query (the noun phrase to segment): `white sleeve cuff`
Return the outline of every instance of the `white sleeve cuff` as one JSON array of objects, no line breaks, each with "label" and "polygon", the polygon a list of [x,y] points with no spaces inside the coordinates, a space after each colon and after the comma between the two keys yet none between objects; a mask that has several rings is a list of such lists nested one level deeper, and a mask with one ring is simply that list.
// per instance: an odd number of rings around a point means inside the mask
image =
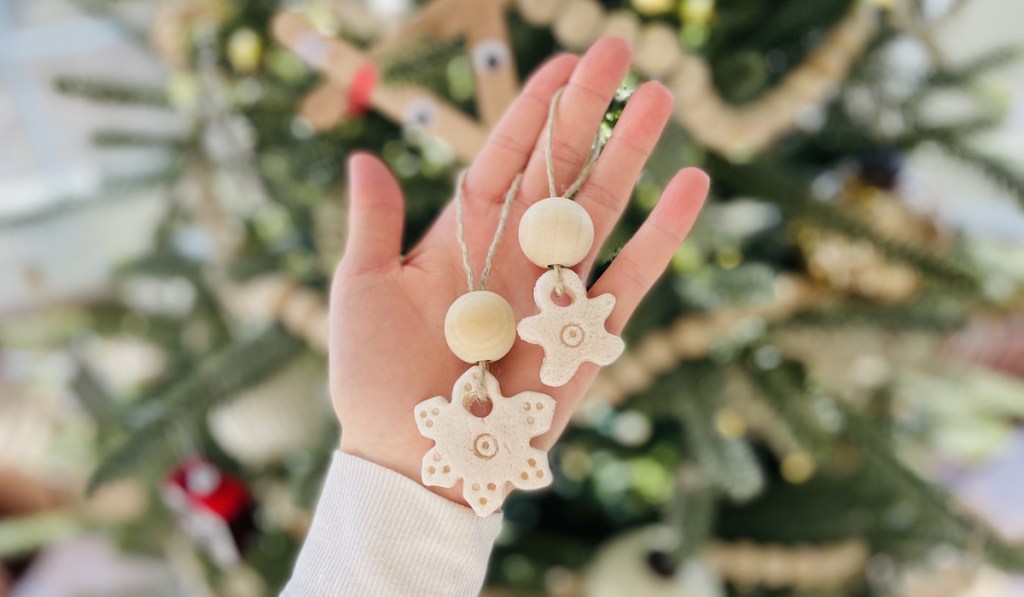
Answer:
[{"label": "white sleeve cuff", "polygon": [[360,458],[339,451],[335,453],[310,530],[300,553],[291,579],[281,597],[372,596],[474,597],[480,592],[485,576],[489,557],[501,524],[501,513],[481,518],[470,509],[438,496],[403,475]]}]

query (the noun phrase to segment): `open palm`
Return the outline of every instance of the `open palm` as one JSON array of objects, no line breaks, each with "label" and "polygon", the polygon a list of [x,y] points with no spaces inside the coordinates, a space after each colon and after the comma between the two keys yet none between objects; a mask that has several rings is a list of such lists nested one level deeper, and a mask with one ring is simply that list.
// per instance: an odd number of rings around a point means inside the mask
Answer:
[{"label": "open palm", "polygon": [[[342,429],[341,449],[418,480],[422,456],[434,443],[419,434],[412,413],[417,402],[436,395],[450,396],[455,381],[470,365],[456,358],[447,347],[442,324],[451,302],[467,291],[453,204],[449,204],[419,244],[404,258],[400,253],[404,215],[402,194],[396,180],[377,158],[359,153],[350,159],[350,230],[345,254],[335,276],[331,296],[330,361],[331,395]],[[550,101],[559,87],[566,87],[557,107],[557,125],[552,142],[557,188],[566,188],[582,167],[602,117],[631,61],[629,46],[621,40],[609,38],[598,41],[583,58],[560,54],[538,70],[499,122],[466,176],[464,188],[466,239],[477,275],[495,231],[504,196],[517,173],[524,172],[521,187],[512,205],[505,238],[497,251],[488,289],[508,299],[518,319],[536,313],[532,286],[543,271],[525,258],[514,236],[525,208],[548,195],[542,135]],[[573,269],[586,279],[598,251],[624,210],[634,185],[670,114],[673,99],[662,84],[644,83],[631,98],[595,168],[576,197],[594,221],[595,243],[590,255]],[[591,289],[591,295],[613,293],[618,301],[606,327],[618,334],[648,290],[656,281],[694,221],[709,187],[706,175],[693,168],[680,171],[668,185],[650,217]],[[566,386],[545,388],[538,377],[544,351],[518,339],[509,354],[490,366],[507,396],[530,389],[552,395],[558,405],[550,431],[533,442],[545,450],[555,443],[597,372],[597,367],[586,363]],[[462,504],[460,488],[434,488],[430,489]]]}]

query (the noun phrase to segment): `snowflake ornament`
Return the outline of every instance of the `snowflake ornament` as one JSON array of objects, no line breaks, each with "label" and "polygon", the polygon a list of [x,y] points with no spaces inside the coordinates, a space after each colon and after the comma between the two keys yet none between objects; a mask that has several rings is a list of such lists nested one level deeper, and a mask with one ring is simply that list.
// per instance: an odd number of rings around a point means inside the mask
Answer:
[{"label": "snowflake ornament", "polygon": [[605,330],[605,323],[615,305],[615,298],[611,293],[589,298],[582,280],[572,270],[561,270],[563,289],[572,301],[568,306],[559,306],[551,299],[556,287],[558,272],[550,270],[538,278],[534,291],[534,299],[541,313],[522,319],[518,325],[519,336],[525,341],[543,346],[545,354],[540,372],[541,381],[548,386],[561,386],[569,381],[583,362],[587,361],[603,366],[610,364],[620,356],[624,349],[624,340]]},{"label": "snowflake ornament", "polygon": [[[483,372],[477,367],[471,367],[455,382],[451,401],[439,395],[417,404],[414,413],[420,433],[437,443],[423,457],[421,473],[423,482],[426,486],[452,487],[462,478],[464,498],[479,516],[487,516],[499,508],[512,488],[531,490],[542,488],[550,484],[552,479],[546,452],[530,445],[531,438],[541,435],[550,428],[556,404],[550,396],[537,392],[527,391],[508,398],[502,395],[496,378],[490,372]],[[492,411],[484,418],[471,413],[468,407],[478,400],[490,400]]]}]

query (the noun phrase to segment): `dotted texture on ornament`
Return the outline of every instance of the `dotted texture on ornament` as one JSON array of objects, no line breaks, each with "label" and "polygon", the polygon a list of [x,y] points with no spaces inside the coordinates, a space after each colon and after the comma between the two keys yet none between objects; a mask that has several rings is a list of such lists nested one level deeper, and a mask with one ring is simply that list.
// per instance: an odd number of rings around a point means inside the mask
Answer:
[{"label": "dotted texture on ornament", "polygon": [[[455,383],[451,402],[440,395],[424,401],[416,406],[414,413],[420,433],[437,444],[424,455],[421,472],[423,483],[428,486],[451,487],[462,478],[464,498],[479,516],[487,516],[498,509],[512,488],[525,489],[538,489],[549,485],[552,479],[546,452],[530,446],[531,439],[550,429],[556,402],[547,395],[537,392],[523,392],[511,397],[502,396],[496,377],[488,372],[480,379],[480,369],[472,366]],[[485,396],[490,400],[493,410],[485,417],[479,417],[468,411],[467,406]]]},{"label": "dotted texture on ornament", "polygon": [[625,348],[623,340],[605,330],[605,323],[615,305],[615,297],[609,293],[589,299],[583,283],[579,276],[570,270],[563,269],[561,273],[564,291],[572,301],[567,307],[556,304],[553,299],[558,273],[554,270],[548,271],[537,280],[534,291],[534,299],[540,311],[539,315],[523,318],[518,325],[518,333],[523,340],[543,347],[545,353],[540,372],[540,381],[549,386],[561,386],[569,381],[583,362],[587,361],[603,366],[610,364],[620,356]]}]

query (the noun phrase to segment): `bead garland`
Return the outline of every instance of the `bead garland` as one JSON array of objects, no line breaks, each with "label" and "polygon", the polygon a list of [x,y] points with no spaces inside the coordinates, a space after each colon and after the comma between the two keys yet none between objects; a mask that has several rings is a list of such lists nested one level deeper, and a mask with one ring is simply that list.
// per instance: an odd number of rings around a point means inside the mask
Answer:
[{"label": "bead garland", "polygon": [[633,12],[622,10],[607,13],[597,0],[516,0],[521,17],[532,25],[550,27],[557,40],[573,51],[583,50],[602,34],[622,37],[634,47],[634,65],[646,77],[664,80],[676,97],[675,118],[703,145],[727,155],[745,154],[762,150],[783,134],[793,129],[802,113],[825,102],[846,76],[852,63],[864,50],[877,28],[877,9],[862,1],[828,33],[820,45],[773,89],[756,101],[737,107],[723,100],[714,87],[708,66],[704,60],[683,50],[677,32],[665,23],[641,24]]}]

